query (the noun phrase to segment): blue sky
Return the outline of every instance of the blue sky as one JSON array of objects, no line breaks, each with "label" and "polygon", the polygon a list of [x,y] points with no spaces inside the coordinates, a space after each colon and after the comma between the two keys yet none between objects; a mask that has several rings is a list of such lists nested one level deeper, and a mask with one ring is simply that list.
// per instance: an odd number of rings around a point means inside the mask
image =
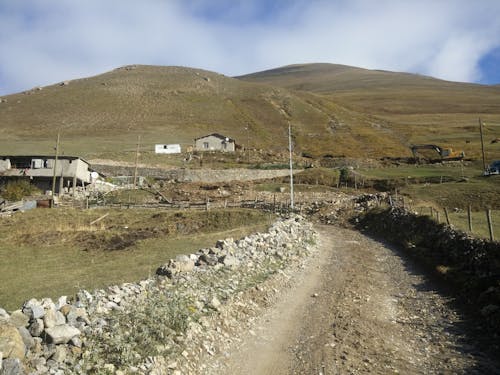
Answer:
[{"label": "blue sky", "polygon": [[124,65],[132,64],[179,65],[206,69],[232,76],[296,63],[323,62],[337,63],[367,68],[418,73],[448,80],[489,84],[500,84],[500,0],[213,0],[0,0],[0,96],[66,80],[99,74]]}]

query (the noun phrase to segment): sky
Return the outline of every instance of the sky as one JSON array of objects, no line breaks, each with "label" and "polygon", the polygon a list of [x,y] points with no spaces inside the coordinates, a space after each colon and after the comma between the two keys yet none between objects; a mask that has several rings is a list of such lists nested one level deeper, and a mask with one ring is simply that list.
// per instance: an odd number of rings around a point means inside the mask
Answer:
[{"label": "sky", "polygon": [[82,0],[0,0],[0,96],[77,78],[97,75],[121,66],[135,64],[185,66],[210,70],[230,76],[241,75],[291,64],[319,62],[343,64],[372,69],[410,72],[453,81],[500,84],[500,0]]}]

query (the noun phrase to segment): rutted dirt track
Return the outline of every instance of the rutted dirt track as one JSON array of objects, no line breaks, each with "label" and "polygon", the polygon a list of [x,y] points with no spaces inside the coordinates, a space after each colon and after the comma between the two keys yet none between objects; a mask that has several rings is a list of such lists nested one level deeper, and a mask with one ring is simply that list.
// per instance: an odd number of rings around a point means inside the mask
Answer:
[{"label": "rutted dirt track", "polygon": [[479,350],[466,335],[461,316],[450,305],[450,300],[439,293],[428,280],[392,250],[356,231],[329,226],[319,226],[321,251],[297,277],[296,285],[283,295],[280,301],[254,322],[254,328],[244,336],[243,342],[220,358],[227,374],[390,374],[394,373],[409,374],[500,374],[500,367]]}]

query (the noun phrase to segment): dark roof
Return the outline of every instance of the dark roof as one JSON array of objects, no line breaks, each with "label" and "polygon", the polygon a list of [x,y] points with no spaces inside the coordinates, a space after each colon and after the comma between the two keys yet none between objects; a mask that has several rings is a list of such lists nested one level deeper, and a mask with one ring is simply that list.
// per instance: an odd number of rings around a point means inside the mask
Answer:
[{"label": "dark roof", "polygon": [[201,137],[195,138],[195,141],[200,139],[212,136],[215,137],[220,138],[218,139],[224,140],[228,139],[229,142],[235,142],[235,140],[231,138],[224,136],[218,133],[213,133]]},{"label": "dark roof", "polygon": [[[11,160],[16,159],[55,159],[55,155],[0,155],[0,160],[4,160],[9,159]],[[83,161],[88,164],[91,164],[82,158],[77,156],[62,155],[58,155],[58,159],[74,160],[79,159]]]}]

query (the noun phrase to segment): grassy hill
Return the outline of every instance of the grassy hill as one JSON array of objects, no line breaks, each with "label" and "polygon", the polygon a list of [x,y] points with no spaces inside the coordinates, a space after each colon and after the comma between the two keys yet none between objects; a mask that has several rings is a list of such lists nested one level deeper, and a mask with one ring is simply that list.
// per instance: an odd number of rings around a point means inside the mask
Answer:
[{"label": "grassy hill", "polygon": [[3,97],[0,103],[0,153],[52,153],[57,132],[61,131],[62,151],[66,154],[78,154],[88,158],[133,159],[137,137],[141,136],[141,151],[152,153],[154,143],[179,143],[183,146],[192,145],[194,138],[217,131],[235,139],[237,144],[271,153],[286,155],[288,121],[292,124],[295,152],[314,156],[337,155],[360,158],[376,158],[384,156],[410,156],[408,145],[413,142],[430,142],[464,148],[467,153],[479,154],[477,147],[477,115],[482,114],[489,125],[487,137],[493,135],[495,122],[500,124],[500,88],[447,82],[409,74],[382,72],[329,64],[312,64],[286,67],[242,77],[232,78],[212,72],[189,68],[133,65],[124,67],[93,77],[78,79]]},{"label": "grassy hill", "polygon": [[500,85],[492,86],[445,81],[415,74],[370,70],[334,64],[306,64],[304,65],[292,65],[239,77],[242,80],[267,84],[301,92],[314,93],[343,107],[387,121],[393,130],[409,143],[434,143],[465,151],[467,155],[479,157],[480,151],[478,119],[480,116],[486,124],[485,130],[486,152],[488,159],[500,158],[500,144],[491,144],[490,140],[500,137]]}]

